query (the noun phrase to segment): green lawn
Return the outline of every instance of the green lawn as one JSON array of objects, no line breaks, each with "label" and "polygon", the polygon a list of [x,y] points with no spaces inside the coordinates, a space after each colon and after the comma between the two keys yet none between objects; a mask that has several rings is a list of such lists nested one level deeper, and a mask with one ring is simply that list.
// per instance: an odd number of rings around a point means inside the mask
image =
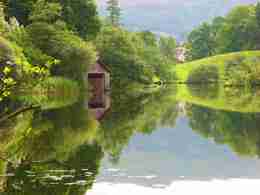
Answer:
[{"label": "green lawn", "polygon": [[[247,85],[240,87],[227,84],[233,84],[232,81],[239,81],[243,82],[248,78],[249,81],[260,79],[259,71],[260,69],[260,51],[242,51],[244,52],[239,52],[220,55],[177,65],[172,69],[176,74],[177,82],[184,83],[188,83],[189,79],[194,72],[200,72],[202,66],[206,70],[214,67],[215,71],[218,76],[218,87],[214,90],[210,90],[206,89],[206,85],[197,85],[198,90],[203,92],[196,93],[192,90],[190,85],[178,85],[177,92],[175,95],[177,100],[199,105],[219,110],[223,110],[239,112],[260,112],[260,89],[256,90],[252,90],[253,86],[249,87]],[[227,75],[227,63],[233,62],[237,63],[232,68]],[[201,72],[207,78],[210,73],[210,71]],[[248,74],[248,77],[243,75]],[[255,77],[252,77],[253,73]],[[202,76],[197,78],[203,78]],[[211,97],[207,97],[211,95]]]},{"label": "green lawn", "polygon": [[218,55],[213,57],[205,58],[201,60],[198,60],[182,64],[179,64],[172,70],[176,72],[176,75],[179,82],[186,82],[188,79],[190,74],[195,70],[202,66],[207,66],[212,65],[217,67],[219,71],[219,79],[222,80],[224,79],[224,71],[225,63],[234,60],[238,60],[236,59],[242,58],[246,59],[249,64],[251,60],[258,58],[260,58],[260,51],[242,51],[244,52],[228,53],[230,54]]},{"label": "green lawn", "polygon": [[177,92],[175,95],[177,100],[184,102],[198,105],[218,110],[222,110],[229,111],[245,113],[251,113],[260,112],[260,99],[259,97],[260,93],[260,89],[256,90],[249,90],[245,88],[232,88],[234,89],[227,88],[223,87],[225,86],[220,86],[216,92],[215,96],[210,97],[195,95],[192,92],[189,85],[184,84],[182,85],[178,85],[177,88]]}]

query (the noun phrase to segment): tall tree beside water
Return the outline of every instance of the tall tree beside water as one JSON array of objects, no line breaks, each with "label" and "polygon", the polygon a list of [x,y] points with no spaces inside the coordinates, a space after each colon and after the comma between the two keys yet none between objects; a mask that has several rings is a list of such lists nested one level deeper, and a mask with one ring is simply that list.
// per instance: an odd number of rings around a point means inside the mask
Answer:
[{"label": "tall tree beside water", "polygon": [[108,19],[109,23],[114,26],[119,26],[120,24],[121,11],[120,7],[119,2],[118,0],[109,0],[107,3],[107,11],[109,12]]}]

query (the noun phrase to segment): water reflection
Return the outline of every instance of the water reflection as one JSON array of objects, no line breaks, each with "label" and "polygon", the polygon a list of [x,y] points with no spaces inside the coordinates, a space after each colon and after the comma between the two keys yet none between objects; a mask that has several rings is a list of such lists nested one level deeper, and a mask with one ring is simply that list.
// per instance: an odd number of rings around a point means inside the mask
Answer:
[{"label": "water reflection", "polygon": [[[159,89],[149,88],[123,91],[119,88],[114,88],[109,95],[109,108],[105,110],[106,114],[102,116],[102,121],[86,105],[86,96],[81,96],[67,104],[57,104],[51,107],[39,105],[40,108],[29,110],[7,120],[0,124],[0,190],[5,194],[53,194],[57,195],[70,194],[83,194],[92,187],[94,183],[104,182],[117,183],[132,183],[152,187],[163,187],[171,185],[173,181],[186,180],[202,180],[238,178],[260,178],[260,174],[256,170],[260,169],[260,164],[258,158],[260,154],[260,141],[259,124],[260,118],[259,89],[230,89],[222,86],[212,85],[210,86],[177,86],[163,87]],[[15,99],[7,101],[0,105],[0,119],[7,113],[11,113],[22,106],[31,105],[20,97]]]}]

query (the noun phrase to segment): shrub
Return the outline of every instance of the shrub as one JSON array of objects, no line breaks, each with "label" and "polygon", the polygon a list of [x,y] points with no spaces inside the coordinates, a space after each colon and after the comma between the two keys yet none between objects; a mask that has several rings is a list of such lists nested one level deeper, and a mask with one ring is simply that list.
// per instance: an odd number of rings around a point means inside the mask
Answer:
[{"label": "shrub", "polygon": [[201,98],[206,99],[213,99],[218,98],[219,94],[219,85],[216,83],[212,83],[210,84],[194,85],[188,85],[188,88],[192,96]]},{"label": "shrub", "polygon": [[209,83],[217,83],[219,79],[219,73],[218,69],[216,65],[203,65],[197,68],[192,71],[188,78],[188,83],[208,84]]},{"label": "shrub", "polygon": [[1,37],[0,38],[0,62],[13,61],[14,57],[14,51],[10,42],[9,42],[5,39]]},{"label": "shrub", "polygon": [[10,43],[3,38],[0,37],[0,101],[2,101],[4,97],[6,97],[10,95],[12,87],[16,84],[15,79],[14,81],[15,71],[11,62],[14,58],[14,52],[12,47]]},{"label": "shrub", "polygon": [[248,59],[240,57],[230,61],[225,64],[224,69],[225,74],[224,74],[226,82],[226,85],[251,85],[260,84],[260,67],[259,58],[250,58]]}]

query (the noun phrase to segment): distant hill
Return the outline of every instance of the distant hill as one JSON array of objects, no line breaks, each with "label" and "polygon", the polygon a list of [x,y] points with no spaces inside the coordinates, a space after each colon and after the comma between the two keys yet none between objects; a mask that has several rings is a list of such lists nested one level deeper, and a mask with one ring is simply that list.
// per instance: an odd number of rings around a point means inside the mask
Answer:
[{"label": "distant hill", "polygon": [[[157,33],[164,33],[173,35],[180,41],[184,40],[188,32],[190,32],[193,28],[201,23],[201,22],[208,21],[216,16],[225,15],[229,10],[235,6],[240,5],[254,3],[258,0],[159,0],[122,0],[120,1],[123,12],[123,16],[122,21],[125,26],[132,30],[149,30],[153,31]],[[98,0],[100,12],[103,16],[105,13],[104,9],[106,0]]]}]

